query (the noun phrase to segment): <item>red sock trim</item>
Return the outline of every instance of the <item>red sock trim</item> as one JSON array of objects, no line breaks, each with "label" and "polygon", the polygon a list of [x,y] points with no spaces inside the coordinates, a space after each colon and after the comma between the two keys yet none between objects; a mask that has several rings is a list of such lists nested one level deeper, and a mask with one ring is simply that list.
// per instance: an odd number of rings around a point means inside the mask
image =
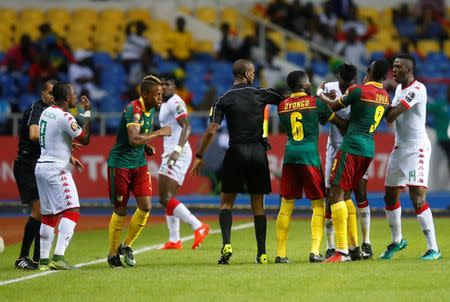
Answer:
[{"label": "red sock trim", "polygon": [[73,221],[73,222],[78,223],[79,218],[81,213],[68,210],[68,211],[63,212],[63,218],[66,218]]},{"label": "red sock trim", "polygon": [[166,214],[169,216],[173,215],[173,212],[176,207],[180,204],[180,200],[179,202],[176,198],[171,198],[168,203],[166,207]]},{"label": "red sock trim", "polygon": [[397,201],[397,203],[393,205],[386,206],[386,210],[391,211],[393,211],[401,207],[400,201]]},{"label": "red sock trim", "polygon": [[429,209],[429,206],[427,202],[425,202],[420,209],[416,210],[416,215],[419,215],[428,209]]},{"label": "red sock trim", "polygon": [[365,200],[365,201],[361,203],[357,203],[357,207],[360,208],[364,208],[369,206],[369,204],[368,200]]},{"label": "red sock trim", "polygon": [[58,220],[58,216],[56,215],[42,215],[41,223],[49,226],[54,228],[56,225]]},{"label": "red sock trim", "polygon": [[325,218],[328,219],[332,219],[332,213],[330,212],[325,212]]}]

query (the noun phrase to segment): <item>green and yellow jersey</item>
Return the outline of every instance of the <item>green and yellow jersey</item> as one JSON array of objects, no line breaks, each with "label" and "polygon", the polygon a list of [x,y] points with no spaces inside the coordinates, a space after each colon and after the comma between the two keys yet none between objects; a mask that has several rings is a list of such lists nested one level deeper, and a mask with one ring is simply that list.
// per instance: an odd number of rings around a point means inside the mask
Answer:
[{"label": "green and yellow jersey", "polygon": [[372,158],[374,155],[374,141],[373,136],[379,124],[385,115],[390,104],[388,93],[379,82],[368,82],[361,85],[354,85],[348,88],[345,94],[338,100],[345,107],[351,105],[351,109],[348,129],[345,134],[340,149],[350,154]]},{"label": "green and yellow jersey", "polygon": [[278,106],[278,112],[281,123],[287,134],[288,138],[286,145],[284,159],[284,164],[288,163],[301,164],[316,167],[320,167],[320,159],[318,149],[319,127],[319,122],[325,124],[328,120],[332,118],[333,114],[326,104],[319,99],[310,96],[302,92],[292,94],[289,98],[282,101]]},{"label": "green and yellow jersey", "polygon": [[136,125],[140,127],[140,133],[148,133],[152,131],[153,123],[154,108],[148,110],[146,109],[142,99],[138,99],[133,101],[124,109],[116,137],[116,142],[111,151],[107,162],[109,167],[116,168],[135,168],[145,166],[146,162],[144,152],[145,145],[136,146],[136,147],[130,145],[127,128],[132,125]]}]

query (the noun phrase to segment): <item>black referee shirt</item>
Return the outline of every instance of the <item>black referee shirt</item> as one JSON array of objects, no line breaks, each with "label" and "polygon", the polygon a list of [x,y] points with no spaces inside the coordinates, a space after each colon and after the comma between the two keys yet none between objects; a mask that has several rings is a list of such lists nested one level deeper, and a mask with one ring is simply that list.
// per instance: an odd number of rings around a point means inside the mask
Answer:
[{"label": "black referee shirt", "polygon": [[26,109],[23,115],[20,126],[19,133],[18,155],[18,159],[31,160],[37,161],[40,156],[40,147],[39,142],[34,142],[30,140],[29,135],[29,125],[38,125],[40,117],[44,109],[48,107],[43,100],[39,100],[32,103],[32,105]]},{"label": "black referee shirt", "polygon": [[283,100],[282,96],[270,90],[260,88],[256,88],[246,84],[233,85],[231,89],[218,98],[210,113],[210,122],[220,124],[225,116],[228,125],[229,137],[230,135],[229,145],[236,144],[262,142],[264,113],[265,106],[268,104],[278,105]]}]

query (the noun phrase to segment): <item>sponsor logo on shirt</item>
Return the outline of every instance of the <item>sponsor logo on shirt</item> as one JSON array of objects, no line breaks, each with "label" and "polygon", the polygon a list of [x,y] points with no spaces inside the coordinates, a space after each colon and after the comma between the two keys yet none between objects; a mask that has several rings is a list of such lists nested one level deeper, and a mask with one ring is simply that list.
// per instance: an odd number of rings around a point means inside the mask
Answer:
[{"label": "sponsor logo on shirt", "polygon": [[415,97],[415,92],[413,91],[409,92],[405,97],[405,99],[407,102],[411,102]]},{"label": "sponsor logo on shirt", "polygon": [[79,125],[75,122],[72,122],[71,125],[72,130],[75,132],[79,129]]}]

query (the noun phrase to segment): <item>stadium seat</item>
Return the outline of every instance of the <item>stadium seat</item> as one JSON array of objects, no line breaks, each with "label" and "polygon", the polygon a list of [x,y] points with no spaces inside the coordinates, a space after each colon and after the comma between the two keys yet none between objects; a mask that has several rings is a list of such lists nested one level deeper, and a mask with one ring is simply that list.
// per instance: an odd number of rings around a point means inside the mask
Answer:
[{"label": "stadium seat", "polygon": [[128,22],[137,21],[141,21],[148,25],[149,25],[151,18],[152,18],[149,10],[144,8],[131,8],[127,10],[126,15],[126,20],[128,24]]},{"label": "stadium seat", "polygon": [[192,15],[192,11],[191,8],[190,8],[187,6],[182,5],[177,8],[178,12],[184,13],[184,14],[188,15]]},{"label": "stadium seat", "polygon": [[440,50],[439,43],[435,40],[419,40],[417,47],[419,51],[425,54],[427,54],[431,52],[439,52]]},{"label": "stadium seat", "polygon": [[195,13],[196,17],[200,20],[211,25],[216,25],[218,20],[217,16],[216,9],[215,7],[203,6],[203,7],[198,7]]},{"label": "stadium seat", "polygon": [[199,53],[203,53],[212,54],[214,53],[214,46],[212,41],[208,40],[198,40],[200,41],[195,41],[195,46],[194,50]]},{"label": "stadium seat", "polygon": [[69,23],[71,19],[71,12],[67,9],[63,8],[59,8],[53,7],[55,8],[49,8],[46,13],[46,17],[47,22],[52,22],[57,21],[67,23]]},{"label": "stadium seat", "polygon": [[380,13],[376,8],[372,7],[358,7],[357,12],[358,19],[365,21],[365,19],[370,18],[372,19],[374,23],[379,24],[381,20]]},{"label": "stadium seat", "polygon": [[315,63],[311,64],[313,70],[315,74],[321,77],[323,77],[327,74],[329,70],[328,69],[328,63],[326,62],[313,62]]},{"label": "stadium seat", "polygon": [[7,121],[8,117],[11,112],[11,107],[9,101],[5,99],[1,99],[0,102],[0,124],[5,124]]},{"label": "stadium seat", "polygon": [[450,40],[448,40],[444,42],[444,53],[448,56],[446,57],[450,57]]},{"label": "stadium seat", "polygon": [[293,52],[289,52],[286,57],[288,61],[289,61],[299,66],[300,67],[305,67],[306,63],[306,55],[302,53]]},{"label": "stadium seat", "polygon": [[282,33],[278,31],[270,31],[266,33],[269,39],[270,38],[278,47],[282,48],[285,42],[284,37]]},{"label": "stadium seat", "polygon": [[222,9],[221,16],[221,20],[222,22],[226,22],[231,25],[229,26],[233,29],[236,29],[238,24],[239,14],[239,12],[235,9],[231,7],[225,7]]},{"label": "stadium seat", "polygon": [[301,40],[297,40],[291,39],[287,42],[287,51],[290,52],[300,53],[304,53],[308,51],[308,46],[306,42]]},{"label": "stadium seat", "polygon": [[20,11],[19,15],[19,19],[21,22],[28,23],[32,23],[38,25],[44,22],[45,22],[45,14],[43,10],[42,9],[34,8],[25,8]]},{"label": "stadium seat", "polygon": [[79,22],[91,24],[95,24],[97,21],[97,16],[98,18],[97,12],[95,9],[91,8],[78,8],[73,10],[72,15],[72,20],[75,22]]},{"label": "stadium seat", "polygon": [[123,10],[115,8],[106,8],[108,9],[104,9],[99,12],[98,16],[100,20],[106,20],[104,21],[111,20],[122,20],[122,22],[125,18],[125,13]]},{"label": "stadium seat", "polygon": [[0,8],[0,18],[2,21],[3,22],[11,22],[15,23],[17,19],[17,14],[15,9],[9,8]]}]

